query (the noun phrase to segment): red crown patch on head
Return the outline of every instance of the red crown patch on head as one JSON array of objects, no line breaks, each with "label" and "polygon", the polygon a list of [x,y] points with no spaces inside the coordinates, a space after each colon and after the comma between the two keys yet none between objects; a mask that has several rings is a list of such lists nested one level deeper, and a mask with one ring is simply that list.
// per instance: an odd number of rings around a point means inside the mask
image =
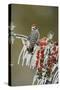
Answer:
[{"label": "red crown patch on head", "polygon": [[36,24],[32,24],[32,26],[36,26]]},{"label": "red crown patch on head", "polygon": [[32,24],[32,28],[37,29],[37,25],[36,24]]}]

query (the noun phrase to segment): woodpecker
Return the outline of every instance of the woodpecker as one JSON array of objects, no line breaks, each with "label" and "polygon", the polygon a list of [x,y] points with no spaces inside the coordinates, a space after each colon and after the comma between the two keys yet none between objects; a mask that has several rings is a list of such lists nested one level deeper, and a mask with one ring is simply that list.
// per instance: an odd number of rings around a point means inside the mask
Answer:
[{"label": "woodpecker", "polygon": [[39,27],[38,29],[37,25],[33,24],[31,27],[31,33],[28,37],[29,43],[30,41],[30,47],[29,45],[28,51],[32,52],[35,44],[37,44],[37,43],[40,38]]},{"label": "woodpecker", "polygon": [[40,38],[39,28],[38,28],[36,24],[33,24],[31,27],[31,32],[29,36],[28,37],[29,43],[30,41],[30,47],[29,45],[28,51],[32,52],[35,44],[37,44],[37,43]]}]

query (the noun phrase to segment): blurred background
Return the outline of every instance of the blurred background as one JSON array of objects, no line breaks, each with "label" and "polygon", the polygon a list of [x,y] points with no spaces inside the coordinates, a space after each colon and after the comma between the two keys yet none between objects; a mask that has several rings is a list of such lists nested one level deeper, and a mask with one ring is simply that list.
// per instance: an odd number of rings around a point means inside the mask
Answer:
[{"label": "blurred background", "polygon": [[[14,32],[25,35],[29,35],[31,31],[31,28],[32,24],[37,24],[39,26],[39,30],[41,38],[45,36],[47,36],[47,35],[49,31],[53,31],[54,32],[54,36],[53,41],[58,41],[58,7],[46,6],[29,5],[28,5],[12,4],[11,7],[11,22],[13,22],[16,27],[15,26]],[[33,75],[34,77],[35,72],[34,70],[30,70],[29,68],[24,65],[22,68],[21,63],[21,61],[19,65],[17,64],[18,62],[18,57],[22,47],[23,47],[23,45],[21,41],[21,40],[16,39],[14,43],[11,47],[11,64],[13,64],[11,67],[11,75],[12,85],[16,86],[17,85],[31,85],[33,80]],[[21,60],[22,62],[22,59]]]}]

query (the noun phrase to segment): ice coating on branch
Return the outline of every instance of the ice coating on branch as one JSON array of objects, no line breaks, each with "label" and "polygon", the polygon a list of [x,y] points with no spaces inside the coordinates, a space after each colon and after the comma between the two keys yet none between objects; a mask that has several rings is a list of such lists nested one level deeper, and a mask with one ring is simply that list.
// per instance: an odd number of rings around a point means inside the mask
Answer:
[{"label": "ice coating on branch", "polygon": [[[30,69],[36,69],[36,72],[33,78],[33,80],[32,84],[37,84],[37,85],[41,84],[45,84],[50,83],[48,84],[53,83],[58,83],[58,46],[57,42],[52,41],[53,36],[51,33],[46,37],[40,38],[38,42],[38,44],[34,44],[33,50],[31,52],[29,51],[30,43],[28,39],[26,41],[25,39],[21,37],[22,38],[18,38],[22,40],[23,48],[22,47],[20,54],[19,52],[18,65],[20,62],[20,58],[22,61],[22,66],[24,66],[24,64],[28,67],[30,67]],[[16,34],[15,35],[16,37]]]}]

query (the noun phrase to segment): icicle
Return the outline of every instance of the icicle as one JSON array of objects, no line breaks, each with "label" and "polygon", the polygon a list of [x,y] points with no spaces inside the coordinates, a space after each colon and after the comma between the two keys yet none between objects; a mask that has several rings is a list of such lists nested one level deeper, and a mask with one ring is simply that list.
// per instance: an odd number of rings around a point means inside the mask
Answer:
[{"label": "icicle", "polygon": [[18,62],[19,65],[20,61],[24,48],[25,47],[23,47],[19,55]]},{"label": "icicle", "polygon": [[35,75],[33,78],[32,86],[33,85],[34,85],[38,77],[38,75]]},{"label": "icicle", "polygon": [[47,64],[48,59],[50,51],[51,45],[51,43],[47,43],[49,44],[45,47],[44,54],[44,64]]},{"label": "icicle", "polygon": [[32,54],[28,54],[27,57],[26,62],[26,66],[29,66],[30,65],[31,55]]},{"label": "icicle", "polygon": [[28,51],[26,51],[26,48],[24,44],[24,48],[22,58],[22,65],[23,67],[25,60],[26,62],[26,56],[27,58]]},{"label": "icicle", "polygon": [[34,69],[36,62],[36,55],[37,51],[39,48],[36,44],[34,47],[32,58],[31,61],[30,68]]}]

